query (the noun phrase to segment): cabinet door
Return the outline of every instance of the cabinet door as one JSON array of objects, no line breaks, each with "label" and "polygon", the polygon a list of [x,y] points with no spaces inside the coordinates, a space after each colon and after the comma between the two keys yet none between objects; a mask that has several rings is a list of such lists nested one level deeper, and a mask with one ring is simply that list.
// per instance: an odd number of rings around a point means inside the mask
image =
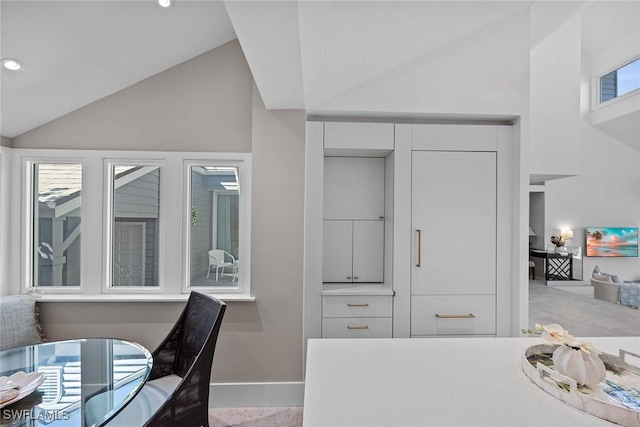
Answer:
[{"label": "cabinet door", "polygon": [[363,282],[372,283],[384,281],[383,274],[384,252],[384,221],[380,220],[376,221],[353,221],[353,282]]},{"label": "cabinet door", "polygon": [[352,282],[352,264],[353,240],[352,221],[323,221],[323,282]]},{"label": "cabinet door", "polygon": [[384,171],[384,158],[329,157],[324,158],[324,198],[323,215],[324,219],[378,220],[384,216],[384,190],[385,186]]},{"label": "cabinet door", "polygon": [[[496,294],[496,152],[487,152],[412,151],[412,216],[413,234],[411,287],[413,295],[461,294]],[[419,244],[417,230],[420,230],[421,238]]]}]

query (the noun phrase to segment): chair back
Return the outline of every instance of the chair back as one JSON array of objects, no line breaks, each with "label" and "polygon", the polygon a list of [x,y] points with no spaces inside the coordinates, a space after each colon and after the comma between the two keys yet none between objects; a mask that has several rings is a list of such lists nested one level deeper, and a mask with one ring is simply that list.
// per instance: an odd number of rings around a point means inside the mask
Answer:
[{"label": "chair back", "polygon": [[209,251],[208,252],[209,260],[209,264],[212,265],[218,265],[223,263],[224,261],[224,251],[223,251],[219,249],[213,249]]},{"label": "chair back", "polygon": [[175,374],[183,379],[172,394],[148,422],[145,426],[176,426],[207,425],[208,413],[209,385],[214,353],[217,339],[226,307],[224,303],[213,297],[196,292],[191,292],[188,302],[171,332],[153,353],[153,365],[149,380]]}]

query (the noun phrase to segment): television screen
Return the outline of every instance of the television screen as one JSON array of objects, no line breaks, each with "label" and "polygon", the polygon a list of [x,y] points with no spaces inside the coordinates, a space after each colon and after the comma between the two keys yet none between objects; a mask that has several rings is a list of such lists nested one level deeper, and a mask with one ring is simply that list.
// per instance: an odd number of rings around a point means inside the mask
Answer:
[{"label": "television screen", "polygon": [[586,229],[586,255],[590,257],[638,257],[638,228],[595,227],[590,227]]}]

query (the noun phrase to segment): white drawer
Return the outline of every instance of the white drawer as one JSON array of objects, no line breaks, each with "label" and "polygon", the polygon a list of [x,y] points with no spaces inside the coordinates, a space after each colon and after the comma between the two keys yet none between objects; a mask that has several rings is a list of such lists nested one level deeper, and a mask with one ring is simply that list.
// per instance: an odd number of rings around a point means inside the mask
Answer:
[{"label": "white drawer", "polygon": [[322,338],[392,338],[392,318],[322,318]]},{"label": "white drawer", "polygon": [[392,296],[372,295],[355,296],[353,295],[329,296],[323,296],[322,318],[337,317],[392,317]]},{"label": "white drawer", "polygon": [[494,295],[449,295],[445,296],[411,296],[411,335],[477,335],[481,334],[494,335],[496,331],[496,317],[495,313],[496,305]]}]

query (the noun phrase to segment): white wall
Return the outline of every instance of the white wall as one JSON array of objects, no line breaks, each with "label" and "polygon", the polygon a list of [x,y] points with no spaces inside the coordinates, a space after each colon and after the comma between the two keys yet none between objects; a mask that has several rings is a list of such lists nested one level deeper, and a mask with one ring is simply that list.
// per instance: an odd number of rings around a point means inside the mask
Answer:
[{"label": "white wall", "polygon": [[578,165],[568,160],[572,158],[578,149],[579,141],[580,70],[581,58],[581,27],[580,16],[575,16],[534,47],[531,52],[531,86],[530,135],[531,139],[530,150],[530,173],[538,175],[575,175],[578,171]]},{"label": "white wall", "polygon": [[515,117],[528,111],[529,87],[529,13],[527,9],[436,50],[379,75],[330,99],[313,106],[312,110],[393,113],[438,114],[460,116],[469,114],[478,115],[498,115]]}]

